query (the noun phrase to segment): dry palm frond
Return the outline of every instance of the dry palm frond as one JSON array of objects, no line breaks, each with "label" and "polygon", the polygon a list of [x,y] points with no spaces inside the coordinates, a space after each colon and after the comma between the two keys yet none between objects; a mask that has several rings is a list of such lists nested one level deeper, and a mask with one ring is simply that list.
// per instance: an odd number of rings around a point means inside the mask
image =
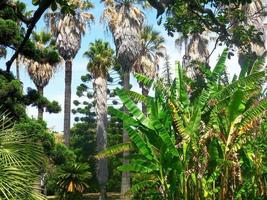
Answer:
[{"label": "dry palm frond", "polygon": [[52,77],[56,69],[56,67],[47,63],[39,63],[33,60],[25,58],[26,57],[20,56],[21,57],[21,61],[26,67],[28,71],[30,77],[36,86],[37,87],[43,88],[44,87],[48,84],[49,81]]},{"label": "dry palm frond", "polygon": [[100,20],[107,22],[109,28],[113,35],[114,40],[116,47],[116,51],[119,62],[124,69],[129,70],[137,59],[140,54],[141,48],[142,50],[141,43],[141,28],[144,20],[144,16],[142,12],[136,7],[135,7],[130,3],[119,3],[112,1],[103,1],[106,7]]}]

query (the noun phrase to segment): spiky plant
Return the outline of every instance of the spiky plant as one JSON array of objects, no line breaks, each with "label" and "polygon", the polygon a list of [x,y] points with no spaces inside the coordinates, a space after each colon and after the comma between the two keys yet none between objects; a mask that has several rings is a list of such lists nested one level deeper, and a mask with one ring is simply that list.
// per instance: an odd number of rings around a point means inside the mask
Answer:
[{"label": "spiky plant", "polygon": [[91,173],[89,172],[89,168],[87,164],[73,163],[68,163],[68,164],[62,167],[61,168],[58,175],[58,183],[57,181],[59,195],[59,199],[62,200],[67,200],[78,199],[76,200],[82,199],[82,195],[86,189],[90,188],[89,187],[87,183],[89,178],[91,177]]},{"label": "spiky plant", "polygon": [[20,200],[43,200],[45,199],[37,189],[33,187],[34,182],[38,179],[38,170],[40,166],[43,162],[43,153],[40,145],[35,143],[32,139],[30,133],[24,133],[17,131],[13,130],[13,122],[11,117],[6,113],[0,113],[0,169],[1,170],[0,177],[0,199],[7,200],[15,199]]}]

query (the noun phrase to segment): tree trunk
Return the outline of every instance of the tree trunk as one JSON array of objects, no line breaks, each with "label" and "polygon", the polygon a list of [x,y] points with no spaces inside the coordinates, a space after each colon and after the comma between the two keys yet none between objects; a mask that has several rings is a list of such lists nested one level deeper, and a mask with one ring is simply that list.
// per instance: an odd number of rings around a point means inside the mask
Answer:
[{"label": "tree trunk", "polygon": [[[43,116],[44,110],[42,105],[38,105],[38,118],[39,120],[43,120]],[[38,93],[43,96],[43,87],[37,87]]]},{"label": "tree trunk", "polygon": [[[142,84],[141,86],[142,90],[142,95],[147,96],[148,96],[149,92],[149,90],[146,86]],[[146,116],[147,112],[147,108],[144,102],[142,104],[142,111]]]},{"label": "tree trunk", "polygon": [[[97,77],[94,81],[94,88],[96,104],[97,129],[96,131],[97,135],[96,142],[97,140],[97,152],[101,152],[101,151],[106,149],[107,145],[107,81],[105,78],[101,77]],[[99,200],[103,200],[107,199],[106,182],[107,184],[108,176],[108,163],[107,158],[104,158],[97,161],[97,177],[100,189],[100,193]]]},{"label": "tree trunk", "polygon": [[20,76],[19,67],[19,60],[20,59],[16,58],[16,74],[17,80],[20,80]]},{"label": "tree trunk", "polygon": [[[121,189],[121,199],[126,200],[130,199],[128,195],[125,195],[125,194],[130,188],[131,187],[130,182],[130,173],[128,172],[122,172]],[[130,71],[124,70],[123,71],[123,88],[127,90],[131,89],[130,88]],[[129,141],[129,137],[127,132],[124,128],[123,133],[123,143],[125,143]],[[123,155],[123,164],[129,164],[129,160],[125,157],[129,156],[129,152],[124,152]],[[126,107],[123,108],[124,112],[128,112],[127,111]]]},{"label": "tree trunk", "polygon": [[64,142],[66,146],[69,146],[70,142],[70,127],[71,103],[71,91],[72,73],[72,61],[73,60],[69,59],[65,61],[65,90],[64,109]]}]

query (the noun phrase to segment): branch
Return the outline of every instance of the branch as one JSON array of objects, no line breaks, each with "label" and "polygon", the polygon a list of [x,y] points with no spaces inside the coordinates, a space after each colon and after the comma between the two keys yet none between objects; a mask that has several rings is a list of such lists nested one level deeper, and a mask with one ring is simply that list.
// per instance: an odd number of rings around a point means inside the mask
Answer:
[{"label": "branch", "polygon": [[23,14],[18,8],[16,4],[12,2],[7,1],[6,0],[4,4],[1,4],[2,7],[2,5],[5,6],[12,8],[18,18],[23,22],[28,25],[31,23],[32,19],[33,18],[28,18],[25,16]]},{"label": "branch", "polygon": [[51,4],[52,2],[52,0],[42,0],[39,5],[39,7],[35,12],[32,19],[30,24],[29,25],[26,33],[23,40],[20,45],[15,52],[11,58],[7,63],[6,61],[6,71],[9,72],[12,64],[17,57],[18,55],[22,50],[24,46],[28,40],[37,22],[38,22],[42,15]]},{"label": "branch", "polygon": [[211,52],[206,59],[207,62],[217,47],[217,45],[220,39],[220,36],[216,39],[214,47]]}]

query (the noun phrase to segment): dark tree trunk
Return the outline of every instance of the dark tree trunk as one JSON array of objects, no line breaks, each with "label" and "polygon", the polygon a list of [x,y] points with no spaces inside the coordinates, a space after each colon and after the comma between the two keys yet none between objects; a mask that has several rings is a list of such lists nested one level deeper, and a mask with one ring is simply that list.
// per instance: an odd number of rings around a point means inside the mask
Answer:
[{"label": "dark tree trunk", "polygon": [[[141,86],[142,90],[142,95],[147,96],[148,96],[149,92],[149,90],[146,86],[142,84]],[[145,104],[146,103],[142,103],[142,111],[146,116],[147,112],[147,108]]]},{"label": "dark tree trunk", "polygon": [[66,146],[69,146],[70,142],[70,128],[71,104],[71,91],[72,73],[72,61],[73,60],[69,59],[65,61],[65,90],[64,109],[64,142]]},{"label": "dark tree trunk", "polygon": [[[97,135],[96,142],[97,140],[97,152],[100,152],[106,149],[107,145],[107,81],[105,78],[101,77],[97,77],[94,81],[94,88],[96,104],[97,129],[96,131]],[[108,178],[108,163],[107,158],[104,158],[97,161],[97,177],[100,189],[100,193],[99,200],[105,200],[107,199],[106,186]]]},{"label": "dark tree trunk", "polygon": [[[38,108],[38,118],[39,120],[43,120],[43,116],[44,110],[42,105],[39,105]],[[43,96],[43,87],[37,87],[38,93]]]},{"label": "dark tree trunk", "polygon": [[[131,186],[130,181],[130,173],[128,172],[122,172],[121,189],[121,199],[122,199],[126,200],[130,198],[127,196],[125,196],[125,193],[129,190]],[[129,90],[130,88],[130,71],[124,70],[123,71],[123,87],[124,89]],[[129,137],[127,132],[124,128],[123,133],[123,143],[125,143],[129,141]],[[129,156],[129,152],[124,152],[123,155],[123,164],[129,164],[129,160],[125,158]],[[124,106],[124,112],[127,112],[127,110]]]},{"label": "dark tree trunk", "polygon": [[16,58],[16,74],[17,80],[20,80],[20,76],[19,67],[19,60],[20,59]]}]

